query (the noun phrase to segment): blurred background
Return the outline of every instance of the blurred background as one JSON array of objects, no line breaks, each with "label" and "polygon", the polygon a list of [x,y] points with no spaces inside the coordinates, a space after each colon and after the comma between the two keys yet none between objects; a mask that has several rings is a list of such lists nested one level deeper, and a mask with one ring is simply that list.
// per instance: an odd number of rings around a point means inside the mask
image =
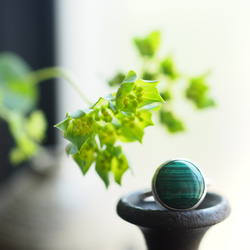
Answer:
[{"label": "blurred background", "polygon": [[172,135],[159,125],[147,128],[142,146],[138,143],[123,146],[134,172],[133,176],[129,171],[124,175],[122,188],[114,183],[107,190],[92,168],[84,178],[74,162],[64,154],[65,141],[52,125],[63,119],[67,111],[72,111],[89,107],[64,80],[53,81],[41,84],[41,94],[39,106],[45,111],[49,124],[46,146],[60,145],[56,156],[52,158],[59,167],[49,180],[42,174],[38,177],[26,171],[26,167],[14,168],[9,165],[5,155],[12,142],[5,125],[1,123],[0,142],[1,161],[0,224],[0,241],[11,247],[5,249],[107,249],[111,250],[136,249],[144,249],[145,245],[141,233],[136,227],[120,219],[116,213],[116,205],[120,197],[127,192],[150,187],[152,177],[156,168],[163,162],[171,158],[180,157],[188,158],[198,163],[207,177],[212,180],[213,184],[210,189],[228,198],[232,208],[232,213],[226,221],[211,228],[202,241],[200,250],[217,249],[250,249],[248,237],[248,229],[250,221],[249,209],[250,143],[249,87],[250,43],[250,5],[247,0],[229,1],[168,0],[142,1],[86,0],[36,1],[0,0],[0,50],[17,52],[35,69],[56,65],[67,68],[75,74],[81,83],[81,89],[93,103],[101,96],[105,96],[113,91],[107,84],[107,80],[120,70],[127,72],[132,69],[139,72],[140,68],[140,60],[132,42],[134,37],[142,37],[154,30],[160,30],[162,34],[161,54],[171,53],[175,59],[179,69],[187,74],[199,75],[210,70],[209,82],[211,93],[217,103],[216,107],[201,112],[180,101],[175,107],[185,120],[187,131]]}]

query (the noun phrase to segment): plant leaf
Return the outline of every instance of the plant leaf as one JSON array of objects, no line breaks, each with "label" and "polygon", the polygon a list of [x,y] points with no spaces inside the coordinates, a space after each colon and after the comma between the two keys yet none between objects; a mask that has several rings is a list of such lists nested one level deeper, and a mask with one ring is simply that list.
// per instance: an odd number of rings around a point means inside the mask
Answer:
[{"label": "plant leaf", "polygon": [[192,101],[196,106],[196,107],[200,109],[210,107],[215,106],[215,101],[211,98],[208,96],[209,92],[209,87],[207,83],[206,82],[206,76],[199,76],[201,77],[197,77],[190,79],[188,87],[186,90],[186,97]]},{"label": "plant leaf", "polygon": [[76,154],[78,151],[76,147],[71,143],[69,143],[66,147],[66,152],[67,156],[74,154]]},{"label": "plant leaf", "polygon": [[77,129],[75,125],[71,122],[67,128],[67,131],[63,133],[63,137],[71,142],[77,149],[79,151],[83,145],[87,140],[91,138],[92,135],[90,131],[89,133],[84,131],[82,134],[81,131]]},{"label": "plant leaf", "polygon": [[79,110],[72,112],[68,112],[68,116],[75,119],[79,119],[83,117],[87,114],[93,111],[92,109],[86,109],[84,110]]},{"label": "plant leaf", "polygon": [[116,77],[114,77],[110,80],[108,82],[109,85],[113,87],[113,86],[117,86],[117,85],[119,86],[123,81],[125,77],[125,74],[121,73],[119,73],[114,76]]},{"label": "plant leaf", "polygon": [[[83,174],[85,175],[88,171],[95,159],[95,147],[92,147],[94,146],[90,144],[92,143],[88,143],[84,144],[79,153],[77,153],[73,154],[73,158],[80,168]],[[91,141],[90,139],[89,141]]]},{"label": "plant leaf", "polygon": [[135,72],[134,71],[130,71],[121,85],[117,92],[116,97],[116,102],[117,108],[123,111],[131,110],[129,109],[135,110],[135,107],[132,107],[127,97],[132,91],[135,85],[135,81],[137,80],[137,76]]},{"label": "plant leaf", "polygon": [[25,130],[26,130],[28,135],[33,139],[38,142],[42,142],[43,138],[44,139],[47,127],[47,124],[46,119],[44,113],[40,110],[34,110],[26,120],[26,122],[25,126],[26,126]]},{"label": "plant leaf", "polygon": [[141,144],[144,134],[144,129],[149,126],[153,125],[153,123],[151,119],[152,115],[151,111],[145,110],[140,110],[134,115],[130,117],[128,117],[124,116],[120,127],[119,134],[117,135],[119,140],[126,142],[138,140]]},{"label": "plant leaf", "polygon": [[27,65],[25,61],[15,54],[7,52],[0,54],[0,91],[2,94],[2,102],[4,106],[9,109],[19,112],[27,113],[33,109],[37,103],[38,95],[38,90],[37,86],[33,84],[34,82],[32,78],[27,77],[31,71],[30,67]]},{"label": "plant leaf", "polygon": [[160,112],[160,120],[163,125],[167,128],[170,133],[174,133],[184,131],[185,129],[185,128],[181,120],[175,116],[172,112],[168,111],[165,111],[161,109]]},{"label": "plant leaf", "polygon": [[109,175],[111,166],[111,159],[110,159],[106,156],[105,151],[102,151],[98,153],[96,161],[96,168],[95,166],[96,171],[100,177],[103,181],[106,187],[107,189],[110,183],[110,179]]},{"label": "plant leaf", "polygon": [[120,111],[128,114],[135,113],[137,109],[151,104],[157,102],[164,102],[164,101],[160,95],[156,86],[160,82],[158,81],[149,81],[138,79],[137,75],[132,71],[131,70],[118,90],[116,97],[116,102],[117,108],[121,110]]},{"label": "plant leaf", "polygon": [[111,169],[114,175],[115,182],[120,185],[121,185],[121,182],[123,174],[129,169],[129,166],[126,158],[124,154],[123,154],[119,157],[113,157],[113,158],[111,162]]},{"label": "plant leaf", "polygon": [[116,129],[114,125],[110,123],[108,123],[101,127],[99,128],[97,133],[99,137],[101,145],[114,145],[116,141],[117,138],[116,133]]},{"label": "plant leaf", "polygon": [[64,132],[66,132],[69,125],[69,122],[72,120],[67,116],[64,120],[60,122],[55,125],[54,126],[54,127],[59,129],[63,131]]},{"label": "plant leaf", "polygon": [[77,149],[79,152],[83,145],[89,138],[93,137],[94,131],[94,120],[92,116],[93,116],[95,112],[91,110],[91,111],[87,110],[87,112],[83,111],[78,111],[75,113],[71,113],[72,116],[77,117],[81,117],[79,118],[72,118],[68,113],[64,121],[60,122],[54,126],[56,127],[63,131],[63,137],[71,142]]},{"label": "plant leaf", "polygon": [[141,80],[139,79],[136,83],[137,88],[142,88],[142,93],[141,100],[138,104],[138,108],[140,108],[151,104],[157,102],[163,103],[164,101],[160,95],[157,88],[156,87],[159,82],[160,81],[149,81]]},{"label": "plant leaf", "polygon": [[171,78],[169,79],[175,80],[179,75],[179,74],[177,70],[172,57],[170,56],[166,57],[160,64],[160,67],[163,74],[168,76],[169,77]]},{"label": "plant leaf", "polygon": [[161,41],[160,32],[158,31],[153,31],[155,32],[151,32],[147,37],[143,38],[136,38],[135,37],[134,42],[142,57],[143,56],[151,58],[155,55],[160,45],[160,39]]}]

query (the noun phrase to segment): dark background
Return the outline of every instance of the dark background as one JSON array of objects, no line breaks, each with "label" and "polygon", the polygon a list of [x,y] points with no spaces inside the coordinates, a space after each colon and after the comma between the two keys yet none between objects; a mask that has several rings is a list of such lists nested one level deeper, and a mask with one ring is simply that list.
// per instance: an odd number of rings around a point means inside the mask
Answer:
[{"label": "dark background", "polygon": [[[55,65],[55,4],[53,0],[0,0],[0,52],[5,51],[11,51],[19,54],[33,69],[37,69]],[[39,108],[45,112],[48,123],[47,138],[44,144],[47,145],[55,145],[55,135],[53,125],[57,122],[55,121],[56,99],[56,89],[54,80],[51,80],[40,84],[40,95]],[[12,175],[17,171],[25,166],[14,167],[9,164],[8,154],[13,144],[13,142],[6,125],[4,122],[0,121],[0,184],[7,180]]]}]

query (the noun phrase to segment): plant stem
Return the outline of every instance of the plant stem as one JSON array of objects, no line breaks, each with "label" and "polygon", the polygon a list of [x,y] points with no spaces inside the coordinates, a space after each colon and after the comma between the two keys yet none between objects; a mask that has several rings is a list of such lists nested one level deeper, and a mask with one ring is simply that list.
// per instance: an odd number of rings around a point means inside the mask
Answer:
[{"label": "plant stem", "polygon": [[54,78],[58,78],[60,77],[66,80],[78,93],[83,99],[84,101],[90,105],[92,105],[92,104],[88,99],[82,92],[79,86],[79,84],[77,80],[68,70],[58,67],[47,67],[49,68],[44,68],[33,72],[27,77],[31,77],[35,82],[35,84],[36,84],[42,81],[48,80]]}]

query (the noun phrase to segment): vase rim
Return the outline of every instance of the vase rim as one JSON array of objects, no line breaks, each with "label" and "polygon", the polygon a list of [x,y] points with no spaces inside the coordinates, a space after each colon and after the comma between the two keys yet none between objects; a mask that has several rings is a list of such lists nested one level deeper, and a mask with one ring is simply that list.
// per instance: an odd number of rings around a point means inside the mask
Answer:
[{"label": "vase rim", "polygon": [[228,202],[226,198],[218,194],[214,193],[208,192],[204,200],[200,205],[200,206],[193,210],[183,211],[173,211],[160,207],[154,200],[150,201],[146,199],[152,195],[150,190],[140,190],[133,192],[129,193],[123,196],[118,203],[117,208],[117,212],[120,217],[129,222],[135,224],[139,226],[145,227],[168,228],[178,228],[182,229],[208,227],[216,224],[222,221],[228,217],[230,213],[230,207]]}]

